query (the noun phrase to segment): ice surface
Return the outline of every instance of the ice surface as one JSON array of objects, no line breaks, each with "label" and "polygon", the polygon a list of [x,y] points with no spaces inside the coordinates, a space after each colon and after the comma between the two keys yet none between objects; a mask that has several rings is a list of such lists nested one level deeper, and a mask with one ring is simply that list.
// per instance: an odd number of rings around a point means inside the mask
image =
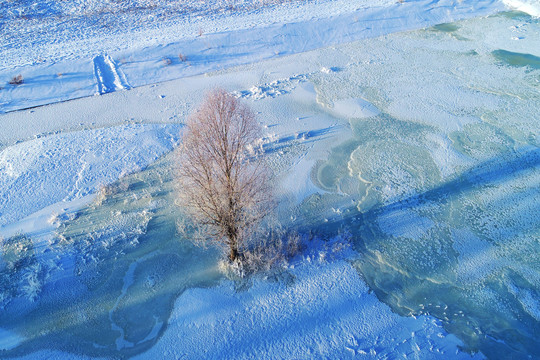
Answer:
[{"label": "ice surface", "polygon": [[[469,349],[481,350],[488,357],[498,357],[501,351],[515,357],[538,356],[538,341],[529,335],[538,332],[538,284],[539,245],[540,161],[537,141],[540,128],[534,108],[539,104],[536,34],[540,28],[538,20],[524,14],[514,12],[481,19],[468,20],[417,32],[391,35],[369,48],[352,45],[339,48],[340,54],[346,52],[355,60],[318,86],[318,91],[330,100],[342,96],[340,91],[357,91],[383,112],[372,118],[351,121],[356,147],[335,147],[323,168],[339,169],[346,162],[349,172],[333,177],[321,177],[320,182],[340,188],[348,182],[349,173],[367,186],[365,192],[349,192],[360,213],[344,217],[357,238],[357,247],[365,256],[356,263],[369,284],[385,302],[401,314],[431,314],[442,320],[445,328],[463,339]],[[513,40],[519,30],[520,42]]]},{"label": "ice surface", "polygon": [[361,99],[341,99],[343,100],[338,100],[333,103],[333,108],[330,110],[338,116],[344,118],[363,118],[372,117],[378,115],[380,112],[374,105],[365,100]]},{"label": "ice surface", "polygon": [[18,346],[24,339],[18,335],[4,329],[0,329],[0,350],[9,350],[14,348]]}]

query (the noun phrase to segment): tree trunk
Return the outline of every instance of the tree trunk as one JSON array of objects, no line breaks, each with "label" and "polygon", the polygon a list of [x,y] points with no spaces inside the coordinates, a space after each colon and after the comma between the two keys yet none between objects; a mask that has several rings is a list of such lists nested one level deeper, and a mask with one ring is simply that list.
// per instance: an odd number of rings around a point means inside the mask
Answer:
[{"label": "tree trunk", "polygon": [[231,242],[230,245],[230,253],[229,258],[231,262],[234,262],[238,257],[238,253],[237,244],[233,242]]},{"label": "tree trunk", "polygon": [[[234,225],[231,225],[227,226],[227,234],[230,251],[229,258],[231,262],[232,262],[236,261],[239,255],[238,250],[238,230]],[[233,223],[233,221],[230,222]]]}]

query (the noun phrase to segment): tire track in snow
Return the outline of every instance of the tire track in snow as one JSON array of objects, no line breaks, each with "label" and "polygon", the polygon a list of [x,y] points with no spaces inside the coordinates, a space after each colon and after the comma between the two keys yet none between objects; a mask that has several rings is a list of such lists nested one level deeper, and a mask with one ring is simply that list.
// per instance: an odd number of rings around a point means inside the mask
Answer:
[{"label": "tire track in snow", "polygon": [[126,90],[131,88],[125,75],[113,59],[108,54],[102,54],[95,57],[93,61],[94,63],[94,74],[96,78],[98,93],[101,95],[119,90]]}]

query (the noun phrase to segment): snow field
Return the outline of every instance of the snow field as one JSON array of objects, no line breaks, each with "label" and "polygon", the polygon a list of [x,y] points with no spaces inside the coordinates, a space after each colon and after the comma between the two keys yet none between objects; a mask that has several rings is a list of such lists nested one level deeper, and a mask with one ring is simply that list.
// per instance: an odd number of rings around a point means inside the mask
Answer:
[{"label": "snow field", "polygon": [[[232,291],[233,282],[226,282],[214,289],[192,289],[178,299],[174,317],[162,334],[157,345],[139,356],[150,358],[167,353],[180,356],[190,350],[195,356],[203,355],[208,346],[207,336],[240,331],[239,340],[250,338],[255,345],[252,352],[243,352],[244,346],[227,348],[227,344],[220,335],[210,350],[215,353],[225,349],[241,357],[275,355],[286,359],[292,352],[304,358],[322,355],[345,357],[358,355],[376,358],[382,354],[394,355],[419,353],[429,358],[443,358],[449,354],[466,358],[467,354],[457,353],[458,340],[445,332],[433,318],[424,317],[414,320],[397,316],[376,300],[351,266],[343,261],[327,264],[319,253],[309,257],[308,264],[289,269],[298,282],[289,288],[282,282],[257,281],[252,290],[242,293]],[[261,119],[266,125],[267,141],[274,166],[294,182],[305,185],[292,190],[301,197],[316,190],[309,180],[311,167],[315,160],[326,158],[330,143],[347,135],[344,119],[335,118],[334,108],[322,104],[318,90],[307,81],[290,86],[291,82],[278,79],[297,79],[287,59],[277,60],[269,82],[277,85],[268,89],[261,85],[260,100],[251,103],[261,114]],[[76,133],[62,133],[24,142],[8,147],[3,151],[12,156],[23,149],[29,153],[30,144],[40,144],[36,151],[54,145],[56,157],[63,157],[62,147],[74,149],[79,153],[88,146],[84,140],[77,146],[71,143],[76,138],[91,138],[98,134],[103,137],[100,146],[106,146],[107,138],[115,147],[122,143],[138,151],[141,138],[149,131],[149,144],[163,150],[173,143],[174,131],[180,129],[179,125],[126,125],[94,130],[80,130],[78,125],[69,122],[69,117],[60,115],[66,110],[63,103],[49,107],[38,108],[33,115],[54,118],[58,115],[64,119],[60,125],[46,120],[43,125],[43,132],[55,127],[79,129]],[[130,108],[131,101],[119,102],[130,94],[136,98],[143,94],[150,94],[152,109],[166,108],[164,117],[173,116],[180,118],[205,91],[166,83],[150,88],[143,88],[91,98],[92,103],[107,101]],[[226,82],[232,84],[239,81],[247,84],[258,78],[263,79],[257,69],[248,70],[239,80],[236,71],[225,71],[214,76],[197,78],[199,88],[211,88],[213,84]],[[301,65],[311,74],[329,75],[318,61],[311,59]],[[42,351],[30,354],[28,358],[79,358],[60,352]],[[22,166],[20,176],[34,176],[31,170],[36,164],[47,169],[47,163],[30,161],[27,167]],[[354,100],[353,106],[347,104],[345,113],[357,113],[368,105]],[[72,190],[62,196],[90,191],[92,186],[77,187],[72,180]],[[204,314],[200,309],[215,308],[225,303],[222,311]],[[178,342],[177,332],[192,334],[185,342]],[[74,159],[65,162],[78,172],[80,160]],[[267,336],[267,340],[250,331],[255,325]],[[115,231],[116,217],[109,220],[114,237],[122,231]],[[120,295],[130,300],[132,287],[128,286]],[[86,104],[88,99],[80,99],[85,111],[96,111]],[[296,332],[294,325],[305,321],[311,328],[300,327]],[[20,129],[20,134],[29,137],[32,128]],[[176,98],[184,98],[184,104],[175,106]],[[201,322],[212,324],[210,328],[198,326]],[[5,116],[13,119],[22,113],[14,113]],[[126,138],[115,139],[121,133],[127,133]],[[199,310],[187,314],[183,308]],[[129,214],[124,214],[118,220],[129,219]],[[126,344],[121,336],[119,346]],[[341,282],[336,285],[335,278],[340,278]],[[88,255],[95,255],[95,251],[88,251]],[[314,303],[311,308],[301,306]],[[301,55],[308,59],[312,55]],[[250,87],[234,86],[239,89]]]},{"label": "snow field", "polygon": [[5,226],[19,221],[29,215],[58,202],[68,203],[96,192],[100,186],[113,182],[123,175],[140,170],[165,153],[171,150],[178,141],[181,127],[177,125],[160,125],[142,124],[58,134],[23,142],[6,148],[0,152],[0,202],[1,214],[0,226]]},{"label": "snow field", "polygon": [[[267,148],[271,166],[280,173],[281,195],[295,205],[311,195],[328,195],[345,199],[330,210],[331,201],[316,202],[317,210],[340,220],[345,212],[343,201],[368,211],[375,205],[392,205],[374,213],[369,236],[379,232],[385,244],[381,249],[375,241],[370,248],[379,276],[369,285],[395,296],[387,302],[407,313],[434,313],[441,321],[428,316],[402,318],[378,301],[352,267],[342,260],[327,262],[316,253],[288,270],[287,281],[256,280],[245,292],[236,292],[231,280],[211,289],[192,288],[178,298],[167,330],[157,318],[151,318],[149,335],[137,341],[153,342],[154,336],[161,336],[156,345],[140,357],[207,356],[206,351],[231,353],[241,358],[256,357],[374,357],[468,358],[457,349],[462,343],[440,326],[450,326],[447,318],[475,334],[486,329],[467,327],[465,320],[481,327],[497,316],[539,319],[537,259],[519,257],[535,244],[537,204],[538,126],[535,115],[538,98],[533,59],[522,54],[536,56],[533,20],[505,20],[503,15],[319,50],[261,64],[246,65],[192,78],[3,115],[1,119],[0,184],[9,187],[0,197],[10,219],[0,230],[5,238],[22,231],[33,234],[52,231],[55,213],[68,225],[85,227],[65,214],[89,201],[100,184],[112,182],[123,174],[142,168],[175,146],[183,120],[210,87],[223,84],[259,111],[266,133],[262,141]],[[171,46],[148,57],[148,64],[137,67],[132,60],[120,61],[115,56],[94,54],[73,67],[83,69],[76,76],[81,93],[126,87],[139,77],[141,85],[153,75],[159,80],[178,75],[187,64],[177,59],[177,48]],[[109,249],[106,239],[125,239],[150,231],[152,220],[161,218],[150,213],[119,214],[92,224],[92,232],[77,250],[88,256],[97,255],[90,236],[102,235],[104,241],[95,246]],[[346,160],[342,174],[353,175],[359,181],[337,179],[337,195],[319,190],[312,181],[314,165],[329,158]],[[112,306],[137,299],[134,276],[159,265],[154,257],[144,266],[134,260],[125,272],[116,271],[112,277],[121,283]],[[450,205],[439,207],[428,190],[463,173],[476,187],[470,193],[453,197]],[[119,346],[129,349],[128,325],[140,315],[115,307],[104,322]],[[434,298],[442,303],[426,302],[422,297],[455,292],[454,279],[472,282],[468,289],[460,288],[459,311],[448,297]],[[519,156],[503,158],[520,171],[516,176],[500,176],[489,159],[510,153]],[[417,297],[388,285],[396,269],[407,277],[403,283]],[[360,142],[347,154],[333,157],[332,147],[348,139]],[[424,23],[423,9],[394,24],[399,31],[405,25]],[[29,76],[25,86],[7,89],[30,99],[37,86]],[[45,351],[31,354],[26,358],[78,358],[71,354]],[[5,331],[4,349],[25,343],[18,334]],[[308,48],[296,26],[274,25],[290,29],[300,50]],[[486,1],[477,13],[495,11],[499,3]],[[200,61],[212,71],[219,62],[218,51],[210,56],[217,62]],[[491,288],[490,278],[504,279],[499,293]],[[464,302],[482,305],[486,311],[476,314]],[[52,89],[46,102],[58,96],[48,79],[41,86]],[[508,322],[500,331],[510,331],[524,324]],[[98,82],[91,70],[96,70],[96,58],[103,75]],[[50,78],[58,77],[59,63],[52,64]],[[429,201],[420,203],[415,194],[426,192]],[[156,209],[158,202],[151,198],[144,209]],[[22,104],[15,96],[8,101],[10,107]],[[136,122],[172,122],[177,124],[132,124]],[[249,56],[240,62],[232,59],[229,65],[255,60]],[[505,341],[494,338],[499,346],[506,351]],[[447,281],[448,288],[429,288]],[[503,48],[516,54],[492,53]],[[70,80],[61,93],[69,95]],[[164,56],[176,58],[164,66]],[[516,237],[516,229],[525,229],[526,233]],[[494,186],[490,191],[482,191],[485,184]],[[67,333],[75,345],[80,339]],[[409,6],[424,6],[426,2],[415,2]],[[341,34],[328,42],[344,40]],[[451,263],[452,248],[458,260]],[[24,278],[30,284],[33,280],[31,273]],[[473,61],[474,72],[466,66]],[[529,160],[519,158],[528,153]]]},{"label": "snow field", "polygon": [[504,3],[510,7],[516,9],[516,10],[524,12],[536,17],[540,17],[540,5],[538,1],[532,0],[503,0]]},{"label": "snow field", "polygon": [[[262,12],[242,13],[236,16],[201,17],[198,30],[185,26],[183,21],[158,30],[153,34],[132,32],[127,42],[125,34],[110,37],[84,36],[73,43],[68,39],[54,39],[62,33],[49,34],[59,46],[51,46],[49,37],[42,39],[38,36],[33,47],[16,47],[9,40],[4,46],[4,64],[0,64],[0,76],[10,79],[15,71],[23,75],[26,82],[18,86],[7,85],[0,92],[0,111],[6,112],[68,99],[185,77],[243,64],[247,64],[266,59],[303,52],[356,40],[453,21],[467,17],[492,14],[503,9],[503,4],[496,0],[466,1],[441,0],[435,4],[426,0],[402,3],[384,0],[375,3],[364,1],[358,3],[340,0],[302,3],[294,2],[278,8],[263,8]],[[102,58],[107,59],[110,66],[87,65],[95,58],[94,62]],[[114,33],[114,25],[112,30],[106,30],[107,34]],[[36,87],[48,87],[37,92]],[[184,20],[193,25],[190,18]],[[206,29],[201,37],[200,29]],[[94,85],[89,87],[89,79]],[[42,47],[45,53],[38,51]]]},{"label": "snow field", "polygon": [[413,356],[428,359],[452,358],[457,359],[483,358],[462,353],[456,349],[461,343],[452,335],[446,334],[438,322],[428,317],[404,318],[392,313],[389,308],[378,301],[348,262],[340,260],[328,263],[304,263],[290,270],[291,281],[287,283],[256,280],[250,290],[243,292],[235,291],[232,283],[228,282],[211,289],[189,289],[177,301],[166,332],[153,348],[135,359],[167,357],[203,358],[210,356],[243,359],[276,359],[351,358],[358,356],[370,359],[393,358]]}]

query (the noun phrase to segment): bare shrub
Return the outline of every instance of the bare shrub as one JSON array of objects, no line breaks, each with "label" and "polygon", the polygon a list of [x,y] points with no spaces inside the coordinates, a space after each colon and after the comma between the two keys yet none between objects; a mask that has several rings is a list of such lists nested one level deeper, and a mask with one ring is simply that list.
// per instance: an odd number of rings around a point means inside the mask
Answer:
[{"label": "bare shrub", "polygon": [[24,81],[23,75],[19,74],[15,76],[9,81],[9,84],[14,85],[21,85]]},{"label": "bare shrub", "polygon": [[245,247],[242,262],[233,264],[221,264],[222,271],[228,276],[234,279],[243,278],[249,275],[259,274],[265,277],[280,277],[286,274],[289,268],[306,261],[311,262],[325,263],[338,260],[355,258],[356,255],[352,246],[352,235],[348,229],[341,230],[336,234],[319,234],[310,232],[299,232],[293,229],[284,229],[278,223],[268,224],[264,227],[260,228],[257,234],[251,238],[257,240]]},{"label": "bare shrub", "polygon": [[12,270],[22,268],[30,265],[34,251],[33,244],[31,240],[27,237],[21,234],[19,234],[4,240],[1,244],[1,250],[3,257],[8,269]]},{"label": "bare shrub", "polygon": [[164,66],[168,66],[172,64],[172,59],[167,57],[166,57],[162,59],[162,61],[164,65]]},{"label": "bare shrub", "polygon": [[242,259],[242,246],[257,227],[260,222],[271,210],[272,202],[269,173],[262,161],[260,153],[250,153],[249,147],[261,137],[261,128],[251,110],[234,97],[222,89],[217,89],[209,93],[197,112],[188,120],[179,156],[179,200],[199,229],[203,229],[205,238],[227,245],[231,263]]},{"label": "bare shrub", "polygon": [[251,246],[247,246],[243,253],[244,257],[239,275],[243,276],[247,274],[262,273],[270,273],[286,268],[294,257],[299,254],[302,249],[302,243],[307,241],[297,231],[286,231],[278,225],[267,227],[255,236]]},{"label": "bare shrub", "polygon": [[179,56],[178,56],[180,61],[182,62],[186,62],[188,58],[187,57],[187,56],[181,53],[180,52]]},{"label": "bare shrub", "polygon": [[109,184],[107,185],[101,184],[98,188],[94,202],[95,207],[96,206],[100,206],[105,202],[107,198],[118,193],[119,191],[118,187],[113,184]]}]

